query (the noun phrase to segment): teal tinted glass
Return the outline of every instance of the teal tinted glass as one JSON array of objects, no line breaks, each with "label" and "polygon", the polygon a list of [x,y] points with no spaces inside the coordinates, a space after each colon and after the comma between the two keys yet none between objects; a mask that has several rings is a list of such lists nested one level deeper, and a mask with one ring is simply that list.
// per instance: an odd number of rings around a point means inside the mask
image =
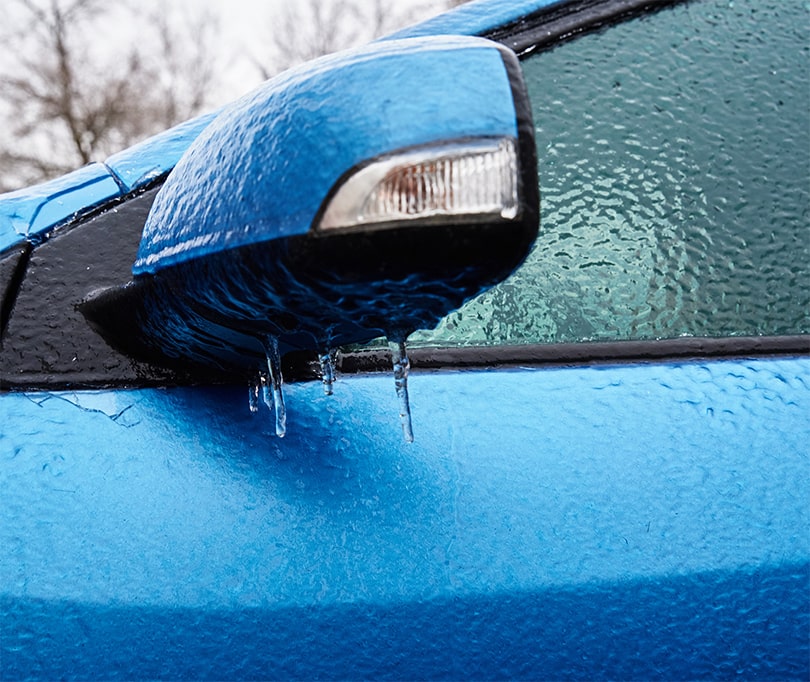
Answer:
[{"label": "teal tinted glass", "polygon": [[466,345],[669,338],[683,336],[780,335],[810,333],[810,5],[804,0],[705,0],[678,5],[578,38],[522,61],[535,117],[541,197],[541,232],[530,258],[511,278],[446,318],[434,332],[420,332],[411,338],[417,344]]}]

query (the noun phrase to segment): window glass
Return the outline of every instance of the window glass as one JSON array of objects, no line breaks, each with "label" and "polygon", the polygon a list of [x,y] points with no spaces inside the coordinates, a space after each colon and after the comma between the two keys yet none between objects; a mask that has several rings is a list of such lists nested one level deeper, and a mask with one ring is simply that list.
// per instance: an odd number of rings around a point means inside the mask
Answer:
[{"label": "window glass", "polygon": [[535,116],[541,198],[541,227],[536,246],[525,264],[508,280],[447,317],[435,331],[415,334],[411,341],[418,344],[462,345],[668,338],[680,336],[778,335],[810,332],[810,5],[800,0],[741,1],[709,0],[682,4],[576,39],[530,57],[522,62]]}]

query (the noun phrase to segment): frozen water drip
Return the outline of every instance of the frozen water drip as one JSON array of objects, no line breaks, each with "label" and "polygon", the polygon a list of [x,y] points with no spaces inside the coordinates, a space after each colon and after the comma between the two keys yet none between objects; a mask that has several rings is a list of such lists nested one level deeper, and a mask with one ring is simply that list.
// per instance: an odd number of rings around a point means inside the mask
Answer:
[{"label": "frozen water drip", "polygon": [[262,401],[271,412],[275,412],[274,402],[270,387],[271,383],[268,374],[265,372],[260,372],[260,384]]},{"label": "frozen water drip", "polygon": [[[267,336],[264,341],[267,364],[269,375],[269,388],[272,392],[272,402],[275,415],[275,429],[278,437],[283,437],[286,433],[286,409],[282,389],[283,381],[281,369],[281,360],[278,345],[278,339],[274,336]],[[269,394],[265,398],[265,402],[268,402]],[[266,393],[268,388],[265,381]]]},{"label": "frozen water drip", "polygon": [[251,413],[257,413],[259,409],[259,402],[262,382],[261,375],[257,374],[250,383],[248,388],[249,392],[248,393],[249,409]]},{"label": "frozen water drip", "polygon": [[323,353],[319,353],[319,359],[324,395],[333,395],[333,384],[335,377],[334,365],[331,350]]},{"label": "frozen water drip", "polygon": [[414,441],[410,409],[407,383],[410,366],[405,341],[393,341],[388,342],[391,353],[396,391],[399,401],[399,414],[405,440],[410,443]]}]

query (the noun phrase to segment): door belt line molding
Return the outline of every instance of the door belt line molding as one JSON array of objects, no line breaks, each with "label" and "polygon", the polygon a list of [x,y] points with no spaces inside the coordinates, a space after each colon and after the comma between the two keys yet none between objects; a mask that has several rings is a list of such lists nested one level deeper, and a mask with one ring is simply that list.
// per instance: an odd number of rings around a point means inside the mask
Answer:
[{"label": "door belt line molding", "polygon": [[658,10],[687,0],[617,0],[605,3],[594,0],[581,0],[578,2],[566,3],[547,8],[507,26],[483,33],[482,36],[505,45],[522,57],[580,35],[649,12]]}]

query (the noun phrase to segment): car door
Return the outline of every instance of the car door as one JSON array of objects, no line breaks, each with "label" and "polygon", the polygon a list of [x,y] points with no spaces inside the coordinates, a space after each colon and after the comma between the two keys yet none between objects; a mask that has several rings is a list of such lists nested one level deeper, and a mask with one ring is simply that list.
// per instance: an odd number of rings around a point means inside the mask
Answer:
[{"label": "car door", "polygon": [[[517,52],[534,119],[541,218],[536,244],[515,274],[408,339],[408,399],[414,440],[403,439],[402,408],[385,342],[340,348],[332,354],[338,377],[327,396],[316,363],[286,358],[288,431],[281,439],[271,413],[248,400],[248,386],[196,369],[166,367],[94,351],[80,372],[65,348],[97,343],[74,307],[90,288],[104,287],[100,257],[128,271],[161,179],[210,119],[191,124],[108,164],[119,179],[132,169],[125,199],[109,210],[104,202],[122,191],[104,169],[85,169],[47,196],[60,198],[60,211],[27,194],[4,201],[28,221],[25,239],[3,234],[3,389],[0,404],[2,670],[4,677],[87,677],[588,678],[807,677],[810,556],[810,322],[807,8],[803,2],[475,2],[391,38],[449,34],[484,35]],[[32,225],[50,209],[63,219]]]}]

